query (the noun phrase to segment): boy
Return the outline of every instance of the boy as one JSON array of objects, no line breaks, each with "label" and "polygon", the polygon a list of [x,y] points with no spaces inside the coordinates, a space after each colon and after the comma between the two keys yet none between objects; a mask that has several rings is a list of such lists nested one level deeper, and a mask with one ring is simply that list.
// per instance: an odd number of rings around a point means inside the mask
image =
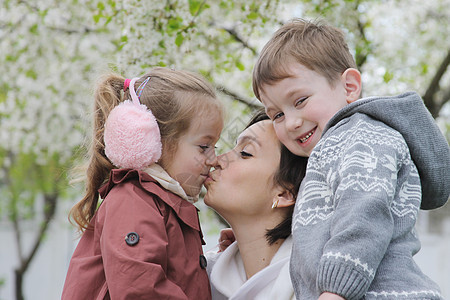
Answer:
[{"label": "boy", "polygon": [[297,19],[281,27],[264,47],[253,71],[253,87],[255,95],[263,104],[274,125],[278,138],[293,154],[309,157],[307,171],[298,195],[292,225],[294,242],[290,270],[297,299],[441,299],[439,287],[422,273],[412,258],[420,249],[420,243],[413,230],[419,209],[431,209],[443,206],[448,199],[450,191],[450,153],[448,144],[418,95],[412,92],[393,97],[378,97],[359,99],[361,91],[361,77],[341,32],[331,26]]}]

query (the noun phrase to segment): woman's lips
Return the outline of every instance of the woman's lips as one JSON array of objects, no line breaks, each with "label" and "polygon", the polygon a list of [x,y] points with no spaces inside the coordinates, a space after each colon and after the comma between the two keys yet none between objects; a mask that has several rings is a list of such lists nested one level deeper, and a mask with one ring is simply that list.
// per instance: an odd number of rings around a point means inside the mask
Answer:
[{"label": "woman's lips", "polygon": [[209,175],[207,175],[205,180],[204,183],[205,185],[209,184],[215,180]]}]

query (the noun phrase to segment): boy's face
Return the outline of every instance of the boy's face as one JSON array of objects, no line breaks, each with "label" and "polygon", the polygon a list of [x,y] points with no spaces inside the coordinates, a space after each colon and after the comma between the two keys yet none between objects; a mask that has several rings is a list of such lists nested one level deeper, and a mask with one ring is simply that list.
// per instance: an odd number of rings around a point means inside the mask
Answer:
[{"label": "boy's face", "polygon": [[[359,97],[359,89],[356,99],[352,91],[353,87],[349,86],[344,73],[340,79],[336,81],[335,86],[331,86],[325,77],[316,72],[311,70],[300,64],[293,64],[289,70],[292,76],[281,80],[270,85],[266,84],[262,85],[261,100],[268,115],[273,122],[275,131],[281,142],[293,153],[300,156],[308,157],[319,140],[327,123],[335,113],[349,103],[355,100]],[[353,71],[357,72],[354,68]]]}]

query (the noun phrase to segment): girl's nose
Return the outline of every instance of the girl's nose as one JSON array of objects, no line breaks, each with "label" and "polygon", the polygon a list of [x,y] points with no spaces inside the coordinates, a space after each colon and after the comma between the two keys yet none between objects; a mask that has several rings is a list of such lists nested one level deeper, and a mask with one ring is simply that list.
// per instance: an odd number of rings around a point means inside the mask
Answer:
[{"label": "girl's nose", "polygon": [[206,163],[209,167],[216,167],[216,166],[218,163],[218,157],[216,156],[215,149],[211,149],[213,150],[209,152],[207,156]]}]

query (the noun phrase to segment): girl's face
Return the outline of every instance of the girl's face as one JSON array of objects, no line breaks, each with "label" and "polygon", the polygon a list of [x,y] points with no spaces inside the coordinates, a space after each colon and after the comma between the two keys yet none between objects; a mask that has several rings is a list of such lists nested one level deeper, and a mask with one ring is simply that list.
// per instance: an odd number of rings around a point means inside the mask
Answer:
[{"label": "girl's face", "polygon": [[178,181],[188,196],[195,196],[200,193],[201,187],[208,175],[211,167],[217,164],[217,158],[215,152],[215,145],[219,138],[223,125],[221,119],[218,115],[217,118],[209,117],[205,119],[200,119],[193,120],[188,131],[179,139],[175,154],[171,156],[171,161],[164,164],[165,169],[171,177]]},{"label": "girl's face", "polygon": [[276,192],[274,186],[273,177],[279,165],[280,159],[280,143],[277,138],[271,120],[264,120],[252,125],[241,133],[237,140],[237,144],[234,149],[218,157],[218,165],[205,182],[207,193],[204,199],[205,203],[215,210],[229,222],[231,222],[232,218],[253,215],[263,217],[266,211],[271,211],[272,203]]}]

